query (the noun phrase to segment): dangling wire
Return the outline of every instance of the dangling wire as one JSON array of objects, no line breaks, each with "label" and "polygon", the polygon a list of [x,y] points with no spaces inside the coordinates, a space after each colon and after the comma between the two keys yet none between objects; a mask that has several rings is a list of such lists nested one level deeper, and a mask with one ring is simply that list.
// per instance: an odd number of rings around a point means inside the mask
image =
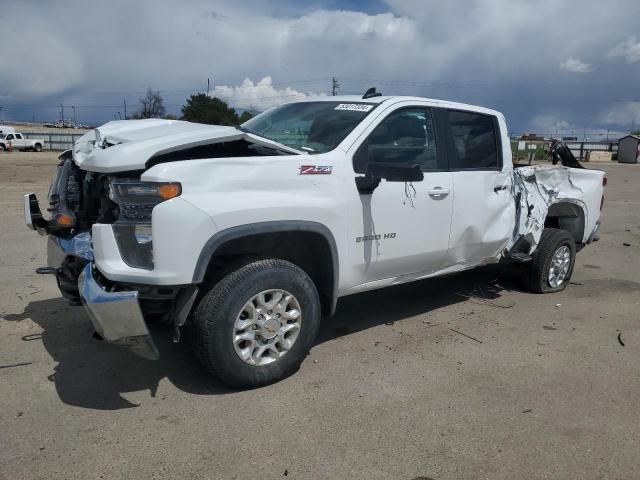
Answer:
[{"label": "dangling wire", "polygon": [[407,201],[408,201],[411,207],[415,209],[414,198],[416,197],[417,193],[415,188],[412,183],[413,182],[405,182],[404,186],[405,194],[405,198],[403,201],[403,205],[406,205]]}]

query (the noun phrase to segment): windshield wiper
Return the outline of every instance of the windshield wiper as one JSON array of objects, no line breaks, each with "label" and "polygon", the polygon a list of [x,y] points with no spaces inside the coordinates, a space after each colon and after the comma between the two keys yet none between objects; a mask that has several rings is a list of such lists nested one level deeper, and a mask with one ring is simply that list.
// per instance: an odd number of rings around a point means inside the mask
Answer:
[{"label": "windshield wiper", "polygon": [[257,133],[246,128],[239,126],[234,127],[244,133],[251,134],[267,140],[281,146],[285,149],[290,153],[294,152],[304,154],[309,153],[298,149],[294,148],[282,143],[262,134]]}]

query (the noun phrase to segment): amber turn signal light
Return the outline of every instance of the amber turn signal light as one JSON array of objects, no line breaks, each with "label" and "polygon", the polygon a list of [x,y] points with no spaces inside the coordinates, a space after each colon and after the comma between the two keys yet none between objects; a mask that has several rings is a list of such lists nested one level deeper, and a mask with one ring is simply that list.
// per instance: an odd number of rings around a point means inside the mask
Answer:
[{"label": "amber turn signal light", "polygon": [[163,184],[158,187],[158,195],[165,200],[177,197],[181,194],[181,188],[180,184],[176,183],[169,183],[167,184]]},{"label": "amber turn signal light", "polygon": [[75,220],[73,216],[66,214],[59,214],[55,216],[55,221],[57,225],[61,226],[70,227],[74,225],[75,224]]}]

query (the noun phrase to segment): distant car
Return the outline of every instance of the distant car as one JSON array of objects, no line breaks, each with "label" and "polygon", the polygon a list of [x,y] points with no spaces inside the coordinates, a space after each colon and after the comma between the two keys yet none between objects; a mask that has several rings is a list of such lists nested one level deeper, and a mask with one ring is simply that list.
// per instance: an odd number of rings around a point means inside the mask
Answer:
[{"label": "distant car", "polygon": [[4,138],[0,139],[0,151],[15,150],[30,150],[38,152],[42,151],[44,143],[44,139],[27,139],[20,133],[11,133],[4,136]]}]

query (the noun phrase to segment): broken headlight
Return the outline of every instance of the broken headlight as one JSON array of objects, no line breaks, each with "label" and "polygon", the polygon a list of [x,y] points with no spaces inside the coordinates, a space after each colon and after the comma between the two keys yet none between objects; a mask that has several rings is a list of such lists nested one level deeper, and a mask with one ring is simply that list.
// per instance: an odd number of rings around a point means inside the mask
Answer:
[{"label": "broken headlight", "polygon": [[110,199],[117,204],[119,209],[117,221],[113,225],[114,234],[123,260],[131,267],[149,269],[153,269],[153,253],[151,220],[153,208],[162,202],[181,195],[181,187],[179,183],[144,182],[131,179],[113,178],[110,183]]}]

